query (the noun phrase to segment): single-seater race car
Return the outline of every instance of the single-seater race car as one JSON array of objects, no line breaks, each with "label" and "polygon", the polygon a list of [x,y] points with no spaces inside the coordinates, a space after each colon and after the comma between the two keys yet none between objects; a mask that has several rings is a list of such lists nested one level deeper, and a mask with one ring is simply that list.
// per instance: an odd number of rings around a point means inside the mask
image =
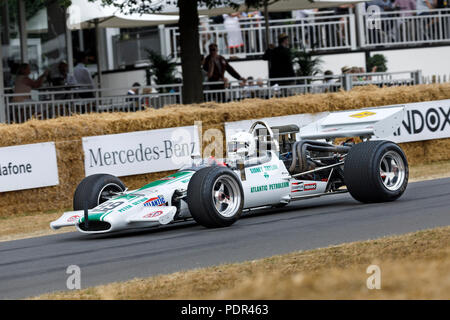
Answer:
[{"label": "single-seater race car", "polygon": [[201,225],[210,228],[230,226],[240,218],[243,212],[270,207],[282,207],[294,201],[348,192],[355,199],[364,203],[384,202],[396,200],[404,193],[408,182],[408,164],[404,153],[398,145],[392,142],[378,139],[391,136],[398,128],[403,120],[404,110],[402,106],[331,113],[325,117],[300,129],[296,124],[273,127],[269,127],[265,121],[255,121],[248,132],[239,132],[228,138],[227,157],[224,161],[194,158],[192,162],[173,174],[148,184],[136,190],[128,191],[119,178],[108,174],[94,174],[83,179],[76,189],[73,201],[73,211],[64,213],[58,220],[51,222],[51,228],[56,229],[67,226],[75,226],[81,233],[104,233],[134,228],[151,227],[193,219]]}]

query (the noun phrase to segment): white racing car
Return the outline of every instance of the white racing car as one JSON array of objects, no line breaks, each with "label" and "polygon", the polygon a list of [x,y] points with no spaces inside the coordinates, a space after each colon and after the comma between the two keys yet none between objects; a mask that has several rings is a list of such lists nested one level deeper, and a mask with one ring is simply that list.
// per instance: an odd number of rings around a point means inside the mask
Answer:
[{"label": "white racing car", "polygon": [[[166,177],[148,184],[137,190],[128,191],[119,178],[106,174],[96,174],[83,179],[75,191],[73,203],[74,211],[64,213],[59,219],[51,223],[51,228],[56,229],[67,226],[75,226],[81,233],[105,233],[127,229],[163,225],[193,218],[197,223],[209,228],[230,226],[240,218],[243,212],[270,207],[282,207],[293,201],[347,192],[357,200],[366,203],[391,201],[400,197],[406,189],[408,181],[408,164],[404,153],[398,145],[390,141],[370,139],[388,137],[400,126],[404,113],[404,107],[388,107],[365,110],[361,112],[349,111],[332,113],[326,117],[299,130],[297,125],[289,125],[270,128],[264,121],[256,121],[247,132],[236,133],[228,140],[228,156],[225,161],[193,159],[193,163]],[[346,138],[339,144],[331,144],[337,138]],[[351,137],[358,137],[364,142],[354,143]]]}]

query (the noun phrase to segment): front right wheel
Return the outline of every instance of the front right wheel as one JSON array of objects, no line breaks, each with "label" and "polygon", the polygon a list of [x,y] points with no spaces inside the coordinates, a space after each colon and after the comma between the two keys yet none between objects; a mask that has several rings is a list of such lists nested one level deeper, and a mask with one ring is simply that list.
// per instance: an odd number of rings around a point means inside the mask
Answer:
[{"label": "front right wheel", "polygon": [[242,186],[240,181],[233,171],[225,167],[212,166],[204,168],[196,172],[192,177],[189,183],[187,191],[187,201],[190,212],[195,221],[205,227],[212,228],[226,227],[231,225],[238,220],[242,212],[244,201],[244,195]]},{"label": "front right wheel", "polygon": [[367,203],[393,201],[400,197],[406,189],[408,183],[409,171],[407,160],[403,150],[395,143],[388,141],[367,141],[353,146],[347,155],[344,165],[344,178],[346,186],[353,198],[359,201]]}]

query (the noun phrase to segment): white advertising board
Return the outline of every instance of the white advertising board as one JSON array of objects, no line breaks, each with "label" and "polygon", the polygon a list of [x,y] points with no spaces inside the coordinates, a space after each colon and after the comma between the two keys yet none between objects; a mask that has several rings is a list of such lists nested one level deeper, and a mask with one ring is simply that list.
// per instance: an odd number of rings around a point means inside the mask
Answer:
[{"label": "white advertising board", "polygon": [[59,183],[55,144],[52,141],[47,143],[43,143],[24,145],[5,147],[0,148],[0,192],[37,188],[58,185]]},{"label": "white advertising board", "polygon": [[383,139],[393,141],[397,143],[447,138],[450,137],[450,100],[440,100],[438,101],[434,101],[406,104],[405,107],[405,115],[401,126],[393,135]]},{"label": "white advertising board", "polygon": [[106,173],[118,176],[125,176],[178,169],[191,160],[191,154],[199,154],[199,143],[198,130],[197,126],[190,126],[186,127],[182,127],[143,131],[109,135],[86,137],[82,139],[84,152],[85,174],[87,176],[98,173]]}]

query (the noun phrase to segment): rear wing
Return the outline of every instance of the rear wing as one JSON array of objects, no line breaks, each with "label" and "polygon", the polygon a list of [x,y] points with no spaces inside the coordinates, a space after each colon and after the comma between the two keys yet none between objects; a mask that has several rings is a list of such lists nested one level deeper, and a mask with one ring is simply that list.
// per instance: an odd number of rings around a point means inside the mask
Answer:
[{"label": "rear wing", "polygon": [[359,110],[336,112],[332,113],[325,117],[300,129],[300,135],[301,139],[322,139],[331,140],[340,137],[354,137],[371,138],[372,136],[376,138],[382,138],[390,136],[399,128],[404,118],[405,106],[392,106],[390,107],[374,108]]}]

